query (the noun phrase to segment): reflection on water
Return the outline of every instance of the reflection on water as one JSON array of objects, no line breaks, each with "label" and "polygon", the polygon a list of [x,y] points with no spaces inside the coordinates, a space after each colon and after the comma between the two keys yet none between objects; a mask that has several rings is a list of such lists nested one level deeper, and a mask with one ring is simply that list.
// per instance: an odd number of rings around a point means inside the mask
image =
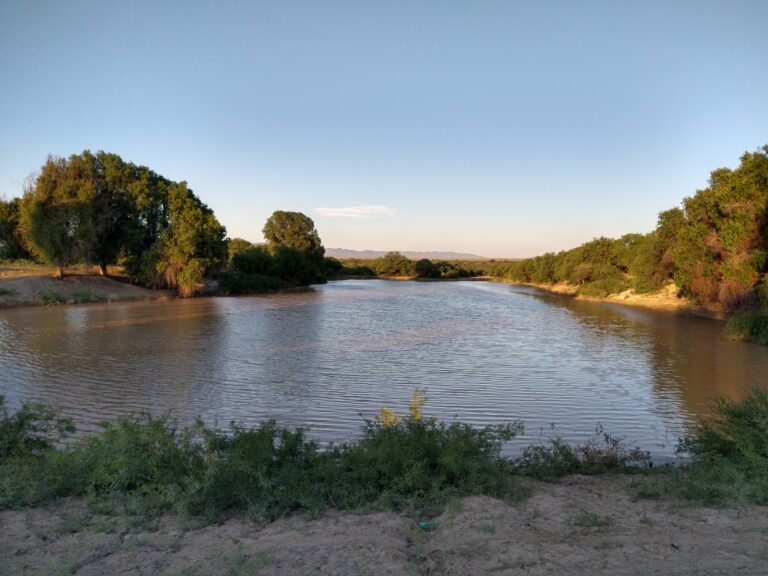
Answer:
[{"label": "reflection on water", "polygon": [[582,440],[601,422],[606,430],[648,448],[659,459],[672,454],[681,429],[697,415],[707,412],[715,395],[737,395],[744,386],[762,382],[768,370],[768,349],[721,339],[719,322],[674,314],[582,301],[525,288],[478,282],[434,283],[370,281],[344,281],[301,292],[265,297],[208,299],[9,310],[0,313],[0,391],[15,405],[25,399],[55,403],[88,431],[100,420],[139,410],[171,412],[186,424],[197,416],[225,427],[232,420],[253,424],[270,417],[289,425],[311,425],[311,434],[324,441],[351,437],[383,403],[404,413],[414,386],[429,387],[428,413],[484,425],[519,418],[526,422],[526,435],[517,446],[554,433],[571,440]]}]

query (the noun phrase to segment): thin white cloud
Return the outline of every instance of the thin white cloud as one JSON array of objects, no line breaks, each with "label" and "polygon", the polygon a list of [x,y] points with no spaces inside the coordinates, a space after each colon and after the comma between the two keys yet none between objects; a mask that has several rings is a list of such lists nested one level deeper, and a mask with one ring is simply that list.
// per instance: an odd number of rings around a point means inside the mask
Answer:
[{"label": "thin white cloud", "polygon": [[359,206],[332,208],[315,208],[316,212],[323,216],[331,218],[368,218],[380,216],[391,216],[395,213],[395,209],[380,205],[369,205],[367,206]]}]

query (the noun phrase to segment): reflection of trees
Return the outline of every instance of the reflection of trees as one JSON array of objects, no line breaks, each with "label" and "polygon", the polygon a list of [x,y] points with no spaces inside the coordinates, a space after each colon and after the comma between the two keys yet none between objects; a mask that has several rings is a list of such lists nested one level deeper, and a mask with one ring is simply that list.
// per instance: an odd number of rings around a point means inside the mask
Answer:
[{"label": "reflection of trees", "polygon": [[222,299],[220,303],[227,327],[222,336],[221,354],[214,359],[216,390],[215,396],[211,398],[206,410],[211,419],[217,417],[227,423],[233,419],[252,425],[272,416],[284,422],[299,425],[307,424],[303,419],[317,392],[308,386],[319,381],[317,351],[324,345],[320,329],[324,298],[322,293],[312,290],[304,290],[299,292],[258,298]]},{"label": "reflection of trees", "polygon": [[601,339],[608,337],[633,340],[648,353],[653,371],[653,391],[660,411],[669,413],[669,403],[678,404],[691,416],[706,414],[711,408],[713,398],[720,396],[738,397],[745,387],[763,382],[764,375],[768,372],[768,354],[759,346],[729,341],[722,337],[722,324],[716,321],[676,312],[653,310],[580,300],[571,297],[535,292],[534,297],[568,310],[582,325],[589,326],[598,346]]},{"label": "reflection of trees", "polygon": [[156,413],[169,410],[185,421],[191,420],[200,406],[199,397],[211,381],[212,373],[208,358],[218,355],[222,320],[216,313],[216,303],[212,300],[185,301],[27,310],[5,316],[5,330],[12,335],[13,343],[5,358],[13,358],[14,365],[6,376],[20,387],[20,396],[26,399],[41,400],[56,404],[86,426],[118,414],[146,410]]}]

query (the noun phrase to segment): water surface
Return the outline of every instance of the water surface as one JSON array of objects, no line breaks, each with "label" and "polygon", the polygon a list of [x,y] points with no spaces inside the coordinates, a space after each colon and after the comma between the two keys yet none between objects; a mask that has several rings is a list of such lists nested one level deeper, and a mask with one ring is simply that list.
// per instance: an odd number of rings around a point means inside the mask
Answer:
[{"label": "water surface", "polygon": [[587,438],[597,425],[651,451],[658,460],[672,455],[683,426],[710,409],[714,395],[736,395],[746,386],[764,382],[768,369],[768,348],[722,339],[720,322],[667,312],[581,301],[532,289],[485,282],[350,281],[334,282],[302,292],[270,296],[0,310],[0,390],[14,406],[26,399],[56,404],[87,431],[104,419],[141,410],[161,413],[169,410],[185,424],[197,417],[224,427],[233,419],[251,425],[271,417],[286,425],[309,425],[313,436],[323,441],[351,438],[382,404],[404,414],[415,386],[429,388],[428,414],[482,425],[522,419],[527,433],[510,450],[555,433],[575,442]]}]

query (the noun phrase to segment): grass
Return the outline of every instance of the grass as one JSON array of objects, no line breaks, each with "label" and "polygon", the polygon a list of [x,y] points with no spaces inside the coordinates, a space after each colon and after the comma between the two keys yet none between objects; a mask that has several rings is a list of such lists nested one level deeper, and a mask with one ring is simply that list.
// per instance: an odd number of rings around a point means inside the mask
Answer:
[{"label": "grass", "polygon": [[679,450],[691,455],[691,464],[682,469],[669,469],[636,481],[633,488],[634,496],[646,498],[678,498],[708,505],[717,505],[727,503],[745,504],[750,503],[768,505],[768,392],[758,387],[753,387],[746,392],[741,400],[734,401],[723,398],[716,401],[714,416],[700,421],[690,428],[687,435],[680,443]]},{"label": "grass", "polygon": [[106,301],[106,299],[93,294],[88,292],[84,290],[75,290],[70,297],[67,303],[72,304],[76,304],[93,303]]},{"label": "grass", "polygon": [[40,301],[44,305],[49,306],[61,304],[65,304],[67,301],[65,297],[60,294],[56,292],[42,292],[36,295],[36,299]]},{"label": "grass", "polygon": [[762,310],[737,314],[731,317],[726,326],[726,334],[730,339],[749,341],[764,345],[768,345],[768,311]]},{"label": "grass", "polygon": [[457,497],[481,493],[513,501],[524,493],[515,480],[509,462],[499,456],[501,446],[521,429],[519,425],[496,426],[479,429],[458,422],[444,423],[429,419],[404,418],[395,424],[367,421],[360,439],[323,450],[300,429],[279,428],[272,420],[251,428],[233,425],[231,434],[199,425],[181,429],[169,416],[154,417],[146,414],[121,418],[103,425],[102,431],[73,446],[56,448],[56,440],[72,433],[71,422],[58,418],[54,411],[35,405],[26,405],[14,415],[4,411],[0,427],[2,458],[0,462],[0,508],[41,504],[63,496],[87,496],[89,511],[123,510],[142,523],[167,511],[194,516],[213,522],[238,513],[266,523],[297,509],[316,516],[328,507],[351,510],[388,509],[419,515],[433,514]]},{"label": "grass", "polygon": [[582,512],[573,519],[573,525],[578,527],[603,529],[609,527],[611,523],[610,519],[593,513]]},{"label": "grass", "polygon": [[544,480],[557,478],[570,474],[597,474],[613,471],[639,471],[649,466],[651,461],[650,453],[637,447],[629,448],[622,439],[605,432],[602,425],[597,425],[593,438],[581,444],[571,445],[556,436],[543,444],[535,444],[525,448],[517,463],[517,471],[521,474]]},{"label": "grass", "polygon": [[[680,446],[692,456],[692,464],[682,469],[644,469],[651,456],[598,429],[593,439],[573,447],[556,438],[528,448],[517,460],[500,457],[502,445],[523,430],[521,423],[475,428],[460,422],[439,422],[421,414],[426,395],[417,390],[408,416],[402,418],[383,408],[378,417],[365,423],[360,438],[323,450],[300,429],[282,428],[271,420],[250,428],[234,425],[228,434],[201,424],[181,429],[170,416],[153,417],[147,414],[119,418],[103,425],[101,432],[72,445],[61,446],[60,441],[75,432],[71,422],[44,405],[26,404],[11,414],[0,395],[0,508],[14,508],[45,503],[61,497],[85,496],[90,513],[126,512],[139,530],[150,530],[159,515],[169,512],[211,523],[239,514],[265,523],[297,510],[316,517],[328,508],[348,510],[395,510],[419,518],[430,517],[465,495],[486,495],[511,501],[526,497],[527,489],[517,480],[523,475],[546,479],[573,473],[595,474],[613,471],[643,472],[632,485],[633,496],[645,498],[678,498],[706,504],[732,503],[768,503],[768,393],[755,387],[738,402],[719,400],[714,417],[694,425]],[[608,520],[586,514],[574,519],[578,526],[599,527]],[[477,527],[482,533],[493,533],[494,525],[484,524]]]}]

